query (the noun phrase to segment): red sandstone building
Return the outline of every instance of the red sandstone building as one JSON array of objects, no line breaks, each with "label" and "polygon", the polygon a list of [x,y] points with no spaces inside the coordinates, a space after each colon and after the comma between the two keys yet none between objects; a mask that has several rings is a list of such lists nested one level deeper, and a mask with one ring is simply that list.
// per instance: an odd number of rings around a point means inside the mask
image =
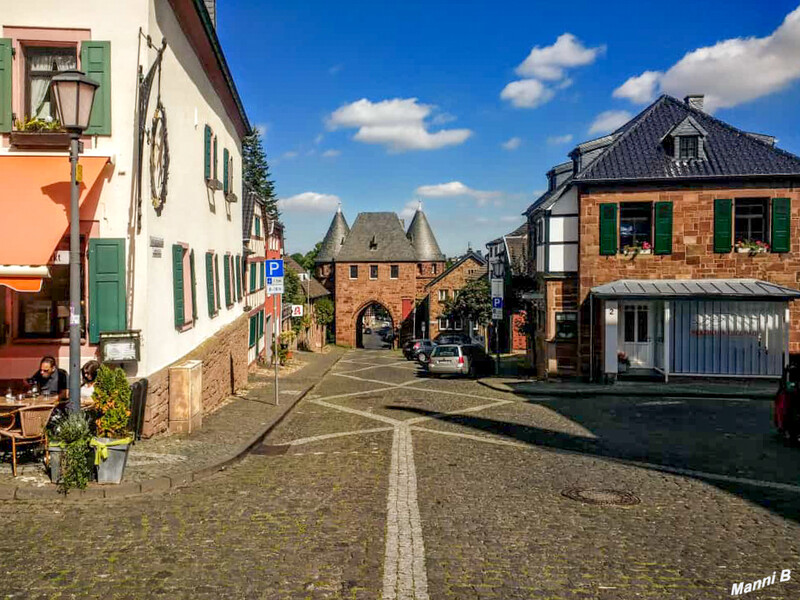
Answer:
[{"label": "red sandstone building", "polygon": [[[343,214],[338,210],[323,241],[316,259],[316,275],[323,285],[334,294],[336,342],[344,346],[360,347],[364,315],[371,306],[378,304],[388,312],[393,322],[393,327],[403,337],[419,336],[428,322],[425,285],[444,272],[446,262],[424,213],[419,207],[407,231],[395,212],[361,212],[350,230]],[[425,331],[430,332],[429,323]]]},{"label": "red sandstone building", "polygon": [[532,321],[537,325],[532,348],[538,372],[548,375],[576,375],[610,379],[630,373],[690,376],[778,377],[791,352],[800,351],[800,305],[789,302],[799,297],[800,265],[800,158],[776,147],[773,137],[741,131],[703,112],[703,96],[688,96],[683,102],[664,95],[614,133],[576,146],[567,161],[548,172],[549,189],[527,210],[531,267],[543,298],[532,306]]}]

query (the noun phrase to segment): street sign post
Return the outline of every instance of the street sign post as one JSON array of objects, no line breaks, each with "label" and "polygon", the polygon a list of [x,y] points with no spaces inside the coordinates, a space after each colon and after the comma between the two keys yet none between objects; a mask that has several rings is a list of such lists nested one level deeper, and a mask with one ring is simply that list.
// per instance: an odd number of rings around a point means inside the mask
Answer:
[{"label": "street sign post", "polygon": [[279,362],[280,326],[281,328],[280,312],[282,309],[282,296],[278,304],[278,295],[282,295],[284,290],[284,260],[265,260],[266,280],[266,293],[273,296],[273,315],[274,345],[273,359],[275,362],[275,405],[279,406],[279,385],[278,380]]}]

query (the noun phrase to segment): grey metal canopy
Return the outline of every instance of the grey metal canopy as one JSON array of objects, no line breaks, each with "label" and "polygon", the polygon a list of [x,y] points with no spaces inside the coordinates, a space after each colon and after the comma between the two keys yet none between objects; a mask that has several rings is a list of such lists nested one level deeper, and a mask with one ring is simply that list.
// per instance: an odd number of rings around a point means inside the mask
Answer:
[{"label": "grey metal canopy", "polygon": [[683,299],[694,298],[717,298],[751,300],[792,300],[800,298],[800,290],[794,289],[755,279],[689,279],[685,280],[664,279],[660,280],[619,280],[591,288],[591,293],[599,298],[640,299],[660,298],[664,299],[679,298]]}]

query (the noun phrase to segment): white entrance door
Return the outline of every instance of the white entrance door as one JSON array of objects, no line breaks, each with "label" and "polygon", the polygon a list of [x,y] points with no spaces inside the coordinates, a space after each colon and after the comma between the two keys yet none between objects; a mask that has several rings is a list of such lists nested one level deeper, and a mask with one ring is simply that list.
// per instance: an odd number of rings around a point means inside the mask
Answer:
[{"label": "white entrance door", "polygon": [[653,368],[654,348],[654,312],[652,304],[647,302],[640,302],[623,304],[623,321],[621,331],[621,341],[622,351],[629,357],[631,368]]}]

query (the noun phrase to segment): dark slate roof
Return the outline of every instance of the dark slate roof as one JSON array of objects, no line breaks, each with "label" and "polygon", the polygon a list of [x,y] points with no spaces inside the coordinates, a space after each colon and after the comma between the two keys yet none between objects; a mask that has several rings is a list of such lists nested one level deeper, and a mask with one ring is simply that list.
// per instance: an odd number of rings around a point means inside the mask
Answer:
[{"label": "dark slate roof", "polygon": [[416,253],[410,241],[406,236],[399,218],[395,212],[363,212],[358,215],[336,258],[337,262],[417,262]]},{"label": "dark slate roof", "polygon": [[312,299],[317,298],[331,294],[320,282],[311,276],[309,272],[300,265],[294,259],[289,256],[285,256],[284,260],[286,267],[293,271],[296,275],[305,274],[308,278],[305,280],[301,279],[300,283],[304,294],[308,295]]},{"label": "dark slate roof", "polygon": [[330,262],[336,258],[345,240],[349,233],[350,229],[340,207],[335,214],[321,245],[320,250],[315,259],[315,263],[325,263]]},{"label": "dark slate roof", "polygon": [[505,235],[506,238],[513,237],[522,237],[528,235],[528,227],[527,222],[523,222],[520,226],[511,232]]},{"label": "dark slate roof", "polygon": [[472,250],[471,249],[438,276],[430,281],[424,287],[428,288],[446,277],[468,259],[472,258],[479,262],[484,269],[484,275],[487,271],[485,269],[487,265],[486,260],[479,254]]},{"label": "dark slate roof", "polygon": [[547,191],[531,204],[523,214],[526,216],[541,208],[546,209],[553,205],[569,187],[573,183],[574,177],[570,177],[554,189]]},{"label": "dark slate roof", "polygon": [[[575,177],[576,182],[691,179],[800,175],[800,157],[773,147],[768,143],[667,95],[662,95],[659,99],[615,132],[616,139],[597,159]],[[661,142],[665,135],[684,120],[689,115],[708,133],[704,140],[706,160],[675,160],[668,156]]]},{"label": "dark slate roof", "polygon": [[253,192],[249,190],[245,190],[242,201],[242,216],[243,240],[244,244],[249,242],[252,229],[253,216],[258,196]]},{"label": "dark slate roof", "polygon": [[426,217],[420,206],[416,211],[406,235],[411,242],[416,252],[417,261],[423,262],[428,261],[445,261],[445,256],[441,251]]},{"label": "dark slate roof", "polygon": [[679,298],[714,297],[736,299],[800,299],[800,291],[764,281],[752,279],[707,279],[677,280],[663,279],[661,280],[619,280],[591,288],[591,293],[598,297],[611,298]]}]

